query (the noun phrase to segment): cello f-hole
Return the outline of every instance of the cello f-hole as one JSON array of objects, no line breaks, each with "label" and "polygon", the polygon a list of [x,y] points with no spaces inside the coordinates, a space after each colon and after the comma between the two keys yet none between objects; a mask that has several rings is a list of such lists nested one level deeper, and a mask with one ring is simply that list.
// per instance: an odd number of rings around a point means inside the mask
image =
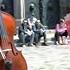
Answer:
[{"label": "cello f-hole", "polygon": [[9,43],[11,46],[12,51],[15,56],[19,54],[18,53],[15,49],[14,51],[13,45],[10,41]]}]

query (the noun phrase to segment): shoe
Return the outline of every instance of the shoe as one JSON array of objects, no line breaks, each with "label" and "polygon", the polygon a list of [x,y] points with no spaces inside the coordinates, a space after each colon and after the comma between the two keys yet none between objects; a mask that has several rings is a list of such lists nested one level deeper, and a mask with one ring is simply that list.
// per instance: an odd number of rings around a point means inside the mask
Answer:
[{"label": "shoe", "polygon": [[47,43],[42,43],[43,46],[48,46]]},{"label": "shoe", "polygon": [[33,47],[33,44],[28,44],[28,46]]}]

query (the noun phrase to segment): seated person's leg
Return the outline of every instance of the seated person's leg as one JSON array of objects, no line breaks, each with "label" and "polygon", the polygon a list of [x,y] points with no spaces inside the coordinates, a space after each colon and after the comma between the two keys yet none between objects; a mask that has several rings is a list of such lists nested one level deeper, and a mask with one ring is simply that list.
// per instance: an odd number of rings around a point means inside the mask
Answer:
[{"label": "seated person's leg", "polygon": [[63,40],[63,36],[60,35],[59,38],[59,44],[64,44]]},{"label": "seated person's leg", "polygon": [[38,43],[40,43],[40,40],[42,36],[39,32],[38,37]]},{"label": "seated person's leg", "polygon": [[63,44],[68,44],[67,39],[68,34],[67,29],[62,35]]},{"label": "seated person's leg", "polygon": [[33,46],[34,38],[34,33],[30,34],[32,35],[27,35],[25,39],[25,42],[28,43],[28,46]]},{"label": "seated person's leg", "polygon": [[37,33],[37,41],[38,45],[42,36],[44,37],[44,43],[42,44],[47,45],[46,43],[47,41],[46,36],[46,32],[44,31],[45,32],[39,31]]},{"label": "seated person's leg", "polygon": [[25,42],[28,43],[29,43],[30,39],[30,36],[27,35],[25,38]]},{"label": "seated person's leg", "polygon": [[46,32],[44,30],[43,34],[44,40],[44,45],[48,45],[47,44]]},{"label": "seated person's leg", "polygon": [[58,41],[59,44],[59,33],[57,32],[55,32],[55,43],[56,45]]},{"label": "seated person's leg", "polygon": [[38,35],[39,34],[35,33],[34,38],[34,45],[37,45],[38,41]]},{"label": "seated person's leg", "polygon": [[24,44],[25,44],[25,35],[22,31],[19,36],[19,41]]},{"label": "seated person's leg", "polygon": [[68,34],[67,29],[64,33],[60,32],[59,33],[59,40],[61,44],[65,44],[65,40],[67,39]]},{"label": "seated person's leg", "polygon": [[30,41],[29,43],[32,47],[34,40],[34,31],[30,37]]},{"label": "seated person's leg", "polygon": [[63,33],[62,32],[58,32],[58,42],[59,44],[63,44]]},{"label": "seated person's leg", "polygon": [[64,31],[63,36],[65,36],[67,39],[68,33],[66,29],[65,32]]},{"label": "seated person's leg", "polygon": [[35,34],[34,39],[35,45],[38,45],[40,41],[41,36],[40,35],[40,31],[35,31]]}]

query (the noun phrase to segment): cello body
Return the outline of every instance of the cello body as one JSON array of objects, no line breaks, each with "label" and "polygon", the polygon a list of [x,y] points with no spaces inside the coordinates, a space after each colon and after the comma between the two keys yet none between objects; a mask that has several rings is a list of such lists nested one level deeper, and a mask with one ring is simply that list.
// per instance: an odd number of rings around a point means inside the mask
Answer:
[{"label": "cello body", "polygon": [[[25,60],[24,57],[22,56],[21,52],[17,51],[14,45],[14,43],[13,43],[13,36],[16,29],[16,22],[15,22],[15,19],[10,14],[4,12],[1,12],[2,20],[3,21],[3,24],[5,28],[4,28],[7,34],[8,40],[6,39],[6,42],[5,41],[1,42],[2,41],[2,38],[0,39],[0,46],[4,51],[5,49],[11,49],[11,51],[7,51],[7,52],[5,52],[6,60],[10,60],[12,62],[12,65],[10,70],[27,70],[27,65]],[[5,60],[4,59],[0,58],[0,70],[7,70],[7,69],[5,69]],[[1,44],[3,44],[1,45]],[[3,45],[3,46],[2,45]]]}]

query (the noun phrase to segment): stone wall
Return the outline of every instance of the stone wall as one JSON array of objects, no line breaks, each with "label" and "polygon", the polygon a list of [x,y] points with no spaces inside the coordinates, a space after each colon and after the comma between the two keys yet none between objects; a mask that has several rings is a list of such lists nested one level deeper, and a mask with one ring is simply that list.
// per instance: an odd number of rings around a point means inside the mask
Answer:
[{"label": "stone wall", "polygon": [[47,11],[47,6],[48,0],[43,0],[43,24],[46,25],[47,25],[47,19],[46,21]]},{"label": "stone wall", "polygon": [[[42,0],[43,10],[43,14],[42,18],[43,22],[44,25],[48,25],[49,28],[54,28],[56,23],[57,23],[59,17],[57,16],[59,16],[58,12],[59,13],[58,7],[57,3],[58,4],[57,2],[60,0],[56,1],[57,0]],[[26,4],[25,2],[26,6],[25,5],[26,9],[26,18],[28,16],[29,12],[29,5],[32,1],[33,2],[36,4],[36,8],[35,13],[37,18],[39,18],[39,0],[26,0]],[[48,4],[49,2],[52,6],[51,5],[52,9],[52,10],[49,11],[47,8],[48,8]],[[55,5],[56,5],[56,6],[55,7]]]},{"label": "stone wall", "polygon": [[21,11],[20,4],[20,0],[14,0],[14,15],[16,19],[20,19],[21,17]]},{"label": "stone wall", "polygon": [[[59,17],[58,16],[59,16],[59,14],[60,14],[60,17],[63,17],[66,14],[67,11],[69,11],[67,10],[67,6],[69,8],[70,11],[70,0],[60,0],[60,12],[59,11],[58,8],[59,6],[57,6],[59,0],[42,0],[42,5],[43,5],[43,16],[42,16],[43,23],[44,25],[48,25],[50,28],[53,28],[56,25],[56,22],[58,20]],[[24,6],[24,5],[21,5],[21,0],[13,0],[14,1],[14,4],[13,5],[14,5],[14,15],[19,24],[20,23],[22,17],[23,17],[23,15],[21,15],[21,12],[22,11],[21,8],[22,6]],[[35,15],[39,19],[39,0],[25,0],[25,17],[27,18],[29,16],[29,6],[32,1],[35,4]],[[51,6],[52,9],[50,11],[48,10],[48,6],[50,2],[50,5],[53,5]],[[3,0],[6,1],[6,0]],[[58,13],[60,13],[58,14]],[[22,0],[23,1],[23,0]],[[9,4],[8,4],[9,5]],[[53,26],[53,27],[52,26]]]},{"label": "stone wall", "polygon": [[61,15],[60,13],[61,17],[63,17],[68,13],[66,12],[70,12],[70,0],[60,0],[60,7]]}]

